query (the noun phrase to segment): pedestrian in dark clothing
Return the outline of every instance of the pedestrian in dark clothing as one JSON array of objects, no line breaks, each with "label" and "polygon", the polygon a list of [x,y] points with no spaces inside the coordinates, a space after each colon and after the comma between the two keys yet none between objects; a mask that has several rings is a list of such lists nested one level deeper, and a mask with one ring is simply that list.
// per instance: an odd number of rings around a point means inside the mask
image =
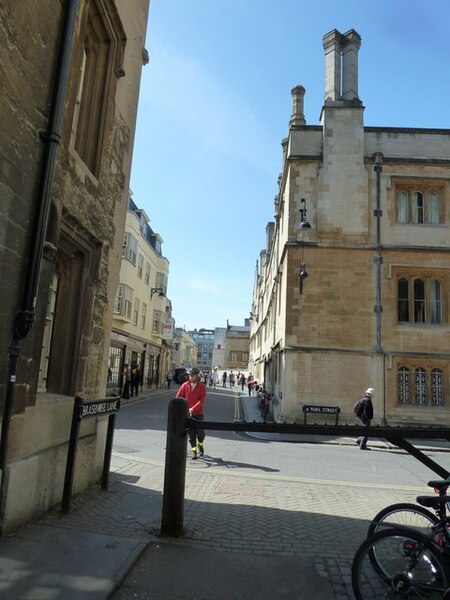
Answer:
[{"label": "pedestrian in dark clothing", "polygon": [[246,379],[244,374],[243,374],[240,376],[239,383],[241,386],[241,390],[244,391],[244,387],[246,382]]},{"label": "pedestrian in dark clothing", "polygon": [[170,389],[172,380],[172,373],[170,372],[169,371],[166,377],[167,387],[169,389]]},{"label": "pedestrian in dark clothing", "polygon": [[128,363],[124,363],[123,378],[123,391],[122,396],[125,400],[130,398],[130,390],[131,372]]},{"label": "pedestrian in dark clothing", "polygon": [[[364,426],[369,427],[374,414],[373,409],[372,399],[374,392],[374,388],[368,388],[365,393],[363,397],[359,400],[358,405],[358,416]],[[357,440],[357,444],[359,445],[361,450],[368,450],[367,445],[368,436],[360,436]]]},{"label": "pedestrian in dark clothing", "polygon": [[138,366],[136,362],[132,365],[131,372],[131,378],[130,382],[131,388],[131,397],[133,397],[133,395],[137,397],[139,392],[140,378],[140,371]]},{"label": "pedestrian in dark clothing", "polygon": [[223,387],[226,387],[227,381],[228,375],[227,377],[227,372],[225,371],[222,376],[222,379]]}]

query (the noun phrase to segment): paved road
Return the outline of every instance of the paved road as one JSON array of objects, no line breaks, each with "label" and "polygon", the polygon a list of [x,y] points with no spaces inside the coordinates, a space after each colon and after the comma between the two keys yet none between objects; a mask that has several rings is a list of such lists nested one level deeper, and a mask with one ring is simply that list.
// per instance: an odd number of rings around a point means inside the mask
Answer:
[{"label": "paved road", "polygon": [[[205,440],[205,459],[189,462],[187,469],[185,513],[186,533],[183,540],[151,545],[114,598],[178,598],[173,585],[173,573],[158,571],[158,586],[171,592],[151,595],[148,588],[155,589],[156,579],[149,585],[148,572],[158,568],[161,553],[167,553],[165,565],[176,559],[176,553],[186,544],[211,557],[211,565],[222,562],[224,568],[236,556],[263,580],[270,574],[269,580],[276,590],[285,589],[288,598],[314,598],[307,590],[308,576],[304,576],[300,594],[298,578],[302,572],[323,579],[323,586],[332,586],[333,592],[323,591],[317,598],[341,600],[352,598],[349,582],[351,560],[355,550],[364,537],[368,522],[378,510],[392,502],[409,501],[424,490],[425,483],[434,474],[402,451],[376,450],[361,453],[357,447],[269,442],[230,432],[210,432]],[[165,445],[165,432],[168,401],[173,395],[170,391],[143,402],[125,407],[118,416],[113,465],[117,475],[156,493],[161,492]],[[220,390],[208,394],[207,419],[230,421],[234,414],[234,399],[232,395]],[[223,590],[223,595],[200,593],[185,598],[253,598],[243,587],[233,595]],[[450,469],[450,455],[442,453],[434,458]],[[282,565],[289,565],[295,580],[290,581]],[[204,576],[208,576],[208,566],[203,565],[197,571]],[[180,569],[191,572],[193,565],[180,563]],[[263,588],[260,596],[254,591],[254,597],[266,597]]]}]

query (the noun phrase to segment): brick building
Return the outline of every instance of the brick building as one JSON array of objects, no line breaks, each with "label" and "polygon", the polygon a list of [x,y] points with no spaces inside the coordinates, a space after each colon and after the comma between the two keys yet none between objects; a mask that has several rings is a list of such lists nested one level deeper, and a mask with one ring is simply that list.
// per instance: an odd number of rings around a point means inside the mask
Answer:
[{"label": "brick building", "polygon": [[258,380],[264,380],[277,395],[273,410],[276,420],[293,420],[301,416],[303,404],[340,405],[345,419],[351,416],[353,403],[368,386],[375,387],[374,401],[376,421],[394,423],[438,423],[448,418],[450,401],[449,349],[450,345],[449,211],[450,195],[450,129],[364,127],[364,107],[358,95],[358,54],[362,38],[353,30],[343,34],[335,30],[324,36],[325,62],[325,93],[320,126],[307,125],[303,113],[305,88],[298,86],[292,90],[293,106],[287,139],[283,140],[283,166],[275,203],[275,221],[267,226],[267,242],[257,265],[251,316],[250,368]]},{"label": "brick building", "polygon": [[[93,398],[105,395],[110,328],[119,274],[141,71],[148,58],[144,47],[149,0],[75,0],[60,2],[28,0],[27,2],[1,2],[0,77],[2,93],[0,99],[0,251],[2,295],[0,341],[0,401],[2,405],[0,523],[3,533],[61,500],[74,395]],[[106,419],[91,419],[81,424],[75,492],[99,479],[106,431]]]}]

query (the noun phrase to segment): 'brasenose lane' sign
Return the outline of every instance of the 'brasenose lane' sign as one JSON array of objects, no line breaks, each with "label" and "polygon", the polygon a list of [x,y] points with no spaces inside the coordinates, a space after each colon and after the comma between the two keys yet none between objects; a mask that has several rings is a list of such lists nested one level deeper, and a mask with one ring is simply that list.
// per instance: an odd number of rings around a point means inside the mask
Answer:
[{"label": "'brasenose lane' sign", "polygon": [[84,402],[81,408],[80,414],[79,418],[81,419],[86,417],[101,416],[113,413],[118,412],[120,408],[120,398],[115,398],[110,400],[92,401]]}]

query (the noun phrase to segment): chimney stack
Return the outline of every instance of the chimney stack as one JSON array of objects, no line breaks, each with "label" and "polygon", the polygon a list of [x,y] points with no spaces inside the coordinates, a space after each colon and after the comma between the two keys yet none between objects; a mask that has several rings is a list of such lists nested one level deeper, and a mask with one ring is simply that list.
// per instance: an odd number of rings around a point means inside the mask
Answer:
[{"label": "chimney stack", "polygon": [[335,29],[323,36],[323,45],[325,52],[325,95],[324,100],[329,99],[333,101],[340,99],[341,79],[341,41],[342,35]]},{"label": "chimney stack", "polygon": [[291,90],[292,98],[292,115],[289,124],[291,126],[306,125],[306,121],[304,115],[304,101],[305,89],[302,85],[297,85]]},{"label": "chimney stack", "polygon": [[342,46],[342,69],[343,73],[342,82],[342,95],[343,99],[351,101],[358,98],[358,54],[361,43],[361,38],[357,32],[352,29],[343,35]]},{"label": "chimney stack", "polygon": [[358,52],[361,45],[361,37],[353,28],[344,34],[342,34],[335,29],[323,36],[323,45],[325,52],[325,92],[324,101],[328,100],[335,101],[339,100],[350,101],[359,100],[358,93]]}]

